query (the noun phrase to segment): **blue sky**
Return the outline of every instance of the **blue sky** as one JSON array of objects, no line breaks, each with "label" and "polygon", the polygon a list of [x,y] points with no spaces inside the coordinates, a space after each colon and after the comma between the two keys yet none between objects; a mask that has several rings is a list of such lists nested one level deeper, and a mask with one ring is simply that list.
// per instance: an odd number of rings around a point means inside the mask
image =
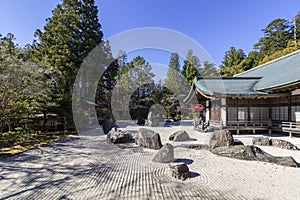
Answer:
[{"label": "blue sky", "polygon": [[[96,0],[99,10],[99,19],[106,39],[120,32],[135,28],[148,27],[161,27],[175,30],[187,35],[194,39],[206,49],[218,66],[230,46],[241,48],[247,53],[252,50],[253,44],[257,42],[259,38],[263,36],[261,31],[268,23],[277,18],[282,18],[290,20],[300,11],[300,1],[290,0],[184,0],[113,0]],[[45,23],[45,19],[51,16],[51,12],[61,0],[1,0],[0,15],[0,33],[5,34],[11,31],[16,37],[18,42],[21,46],[32,42],[34,31],[38,28],[42,29]],[[149,57],[145,56],[150,62],[157,62],[165,64],[169,58],[161,58],[157,60],[149,54]]]}]

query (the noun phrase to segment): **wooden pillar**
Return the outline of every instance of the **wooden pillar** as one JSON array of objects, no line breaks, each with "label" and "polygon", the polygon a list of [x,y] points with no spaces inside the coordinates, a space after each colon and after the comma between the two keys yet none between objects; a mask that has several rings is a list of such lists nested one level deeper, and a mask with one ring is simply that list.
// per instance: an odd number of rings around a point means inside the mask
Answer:
[{"label": "wooden pillar", "polygon": [[292,119],[291,114],[291,96],[289,96],[288,99],[288,120],[290,123]]},{"label": "wooden pillar", "polygon": [[206,100],[205,111],[205,115],[206,121],[209,121],[210,119],[210,101],[208,100]]},{"label": "wooden pillar", "polygon": [[273,119],[269,118],[268,125],[268,133],[271,134],[272,132],[272,120]]},{"label": "wooden pillar", "polygon": [[[272,103],[270,107],[269,105],[269,122],[268,120],[269,134],[273,133],[272,132],[272,119],[273,121],[272,116]],[[270,103],[272,101],[271,99]]]},{"label": "wooden pillar", "polygon": [[220,121],[222,121],[223,126],[226,126],[226,122],[227,120],[226,115],[227,117],[226,110],[226,98],[221,98],[221,106],[220,104],[221,108],[220,107],[221,111]]}]

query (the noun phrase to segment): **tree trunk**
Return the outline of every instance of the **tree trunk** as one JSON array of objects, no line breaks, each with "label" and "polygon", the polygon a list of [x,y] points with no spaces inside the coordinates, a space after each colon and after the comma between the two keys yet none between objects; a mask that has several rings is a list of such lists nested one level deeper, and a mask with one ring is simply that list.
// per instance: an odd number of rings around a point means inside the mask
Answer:
[{"label": "tree trunk", "polygon": [[43,132],[46,128],[46,122],[47,118],[46,120],[47,116],[47,113],[45,109],[43,112],[43,128],[42,126]]},{"label": "tree trunk", "polygon": [[64,113],[64,132],[67,132],[67,114],[65,110]]}]

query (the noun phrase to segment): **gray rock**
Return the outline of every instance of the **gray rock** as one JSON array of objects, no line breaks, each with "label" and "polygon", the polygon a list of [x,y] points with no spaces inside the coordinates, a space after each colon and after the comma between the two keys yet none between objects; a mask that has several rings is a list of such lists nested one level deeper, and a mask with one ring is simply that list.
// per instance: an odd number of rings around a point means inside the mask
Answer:
[{"label": "gray rock", "polygon": [[291,150],[299,150],[299,148],[295,145],[290,142],[278,139],[272,139],[271,138],[270,143],[272,146],[281,148]]},{"label": "gray rock", "polygon": [[155,116],[154,112],[150,111],[148,115],[147,120],[145,124],[146,126],[155,127],[159,125],[159,121],[158,117]]},{"label": "gray rock", "polygon": [[276,157],[269,154],[265,152],[258,147],[251,145],[247,146],[239,145],[238,146],[220,147],[212,150],[211,152],[217,155],[226,157],[239,159],[246,160],[251,160],[267,162],[290,167],[298,167],[298,163],[291,157]]},{"label": "gray rock", "polygon": [[234,140],[231,133],[227,130],[223,129],[223,130],[213,132],[211,135],[209,142],[209,149],[214,149],[220,147],[225,147],[234,145]]},{"label": "gray rock", "polygon": [[191,149],[202,150],[206,150],[208,149],[208,145],[204,144],[181,144],[177,145],[173,148],[186,148]]},{"label": "gray rock", "polygon": [[174,141],[186,141],[191,140],[191,139],[188,134],[185,130],[181,130],[174,132],[171,136],[170,134],[169,140]]},{"label": "gray rock", "polygon": [[107,142],[116,144],[117,143],[125,143],[133,140],[133,136],[127,131],[117,130],[116,128],[112,128],[107,135]]},{"label": "gray rock", "polygon": [[174,177],[181,180],[186,180],[186,179],[191,177],[191,174],[190,174],[188,166],[183,162],[180,162],[176,163],[171,163],[169,166],[171,173],[172,177]]},{"label": "gray rock", "polygon": [[154,162],[165,163],[169,163],[174,161],[174,147],[170,144],[166,143],[168,144],[165,145],[160,149],[152,160]]},{"label": "gray rock", "polygon": [[200,125],[200,118],[197,116],[193,118],[193,123],[194,129],[197,129]]},{"label": "gray rock", "polygon": [[209,126],[208,125],[207,132],[214,132],[215,130],[215,128],[211,126]]},{"label": "gray rock", "polygon": [[160,135],[156,132],[152,130],[144,128],[140,128],[136,136],[135,140],[136,144],[143,147],[157,150],[161,148],[162,147],[161,138],[160,140]]},{"label": "gray rock", "polygon": [[252,140],[252,144],[255,145],[265,146],[269,146],[270,145],[270,141],[269,138],[265,137],[254,137]]}]

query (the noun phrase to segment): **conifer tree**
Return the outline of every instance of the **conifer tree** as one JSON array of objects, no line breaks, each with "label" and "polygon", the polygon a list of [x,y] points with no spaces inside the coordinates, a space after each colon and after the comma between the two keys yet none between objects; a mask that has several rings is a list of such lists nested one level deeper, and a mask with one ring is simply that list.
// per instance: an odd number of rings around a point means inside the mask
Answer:
[{"label": "conifer tree", "polygon": [[[84,59],[96,46],[102,42],[103,34],[101,30],[101,26],[98,20],[98,11],[94,0],[63,0],[62,3],[58,4],[52,12],[52,17],[47,19],[44,27],[44,31],[38,30],[36,32],[36,36],[38,39],[36,46],[37,50],[35,52],[35,60],[46,64],[58,70],[62,73],[64,80],[64,85],[62,85],[63,93],[58,99],[61,109],[66,117],[71,115],[71,96],[76,75]],[[66,128],[66,119],[64,123]]]}]

